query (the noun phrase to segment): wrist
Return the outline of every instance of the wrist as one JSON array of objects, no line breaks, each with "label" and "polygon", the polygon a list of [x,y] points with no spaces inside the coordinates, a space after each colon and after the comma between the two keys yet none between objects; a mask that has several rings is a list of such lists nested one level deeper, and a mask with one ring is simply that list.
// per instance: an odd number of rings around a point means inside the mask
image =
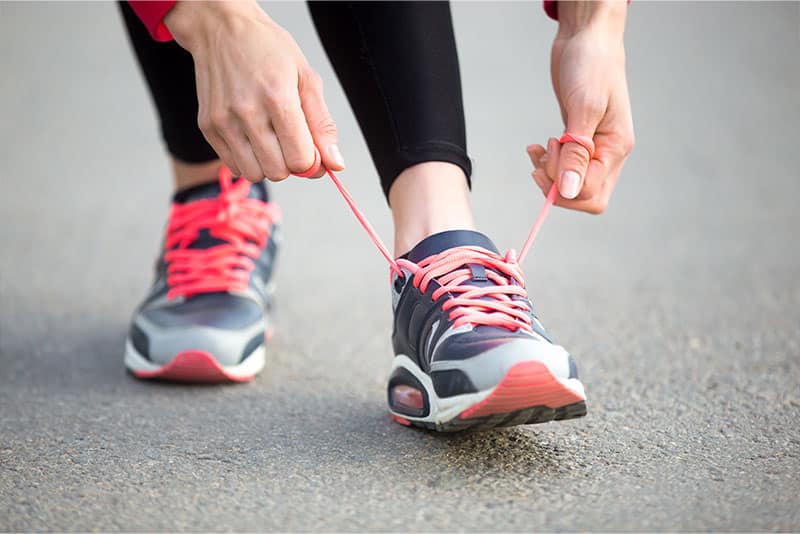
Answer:
[{"label": "wrist", "polygon": [[230,27],[243,17],[248,18],[258,17],[263,18],[268,18],[255,0],[209,1],[178,0],[173,8],[168,12],[163,21],[178,44],[190,52],[212,32],[222,26]]},{"label": "wrist", "polygon": [[571,0],[569,1],[560,1],[558,5],[558,17],[559,23],[558,38],[568,38],[587,30],[595,30],[606,34],[610,37],[619,37],[623,36],[627,9],[627,0]]}]

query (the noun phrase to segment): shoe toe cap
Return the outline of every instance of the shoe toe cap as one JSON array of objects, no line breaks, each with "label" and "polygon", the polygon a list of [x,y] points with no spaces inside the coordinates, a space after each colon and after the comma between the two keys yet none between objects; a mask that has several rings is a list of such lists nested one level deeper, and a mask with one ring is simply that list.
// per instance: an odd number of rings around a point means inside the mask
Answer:
[{"label": "shoe toe cap", "polygon": [[573,358],[563,347],[534,338],[515,337],[502,344],[495,341],[483,352],[471,352],[471,356],[449,359],[444,346],[435,354],[431,367],[431,373],[456,369],[463,372],[479,391],[493,387],[501,381],[515,364],[528,361],[537,361],[543,363],[553,376],[564,380],[577,377],[577,369]]},{"label": "shoe toe cap", "polygon": [[143,310],[137,315],[131,328],[130,339],[136,350],[145,358],[156,364],[168,364],[181,352],[192,351],[206,352],[211,355],[223,366],[237,365],[264,343],[265,327],[262,311],[256,303],[244,298],[229,296],[223,299],[204,299],[197,303],[194,299],[174,305]]}]

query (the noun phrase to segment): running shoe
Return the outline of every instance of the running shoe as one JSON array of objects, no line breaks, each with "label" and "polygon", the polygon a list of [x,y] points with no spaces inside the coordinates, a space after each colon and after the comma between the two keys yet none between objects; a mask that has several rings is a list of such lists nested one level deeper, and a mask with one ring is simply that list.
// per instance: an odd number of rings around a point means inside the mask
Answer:
[{"label": "running shoe", "polygon": [[395,356],[388,386],[388,401],[393,420],[404,425],[414,425],[441,431],[475,430],[576,418],[586,414],[584,387],[578,378],[575,361],[565,349],[553,342],[536,316],[526,291],[521,269],[512,253],[502,256],[488,237],[475,231],[455,230],[430,236],[397,261],[404,275],[393,274],[392,285],[394,316],[393,341]]},{"label": "running shoe", "polygon": [[272,277],[279,241],[277,233],[280,214],[279,207],[268,199],[264,183],[252,184],[243,179],[233,180],[230,171],[224,165],[220,170],[218,182],[199,186],[177,193],[172,204],[162,253],[156,264],[155,281],[147,297],[135,312],[125,350],[125,366],[138,378],[193,382],[251,381],[265,365],[265,342],[272,335],[269,314],[274,286]]}]

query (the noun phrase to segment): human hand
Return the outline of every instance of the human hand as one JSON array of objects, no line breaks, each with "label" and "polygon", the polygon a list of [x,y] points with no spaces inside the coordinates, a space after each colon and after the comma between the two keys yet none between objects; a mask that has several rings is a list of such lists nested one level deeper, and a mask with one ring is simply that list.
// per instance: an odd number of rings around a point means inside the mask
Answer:
[{"label": "human hand", "polygon": [[532,176],[545,195],[557,178],[559,193],[555,205],[596,214],[602,213],[606,208],[624,163],[634,145],[634,135],[625,70],[625,55],[623,39],[626,6],[624,2],[567,1],[559,3],[559,30],[553,44],[551,59],[551,76],[566,132],[578,136],[585,136],[593,140],[596,150],[591,158],[586,148],[575,142],[559,143],[557,138],[549,138],[546,147],[536,144],[528,146],[528,153],[535,168]]},{"label": "human hand", "polygon": [[[254,182],[267,178],[275,182],[309,170],[315,162],[315,146],[319,148],[323,166],[338,171],[345,167],[337,145],[337,129],[324,101],[321,78],[311,68],[291,35],[276,23],[252,0],[233,2],[201,1],[179,1],[164,20],[175,40],[192,54],[195,66],[199,109],[198,124],[209,143],[235,176],[243,176]],[[321,167],[316,176],[321,176],[324,171]]]}]

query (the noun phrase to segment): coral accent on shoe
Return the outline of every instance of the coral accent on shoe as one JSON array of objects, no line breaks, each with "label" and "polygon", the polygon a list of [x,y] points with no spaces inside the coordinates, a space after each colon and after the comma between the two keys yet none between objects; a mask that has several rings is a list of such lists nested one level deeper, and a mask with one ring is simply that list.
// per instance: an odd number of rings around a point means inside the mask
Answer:
[{"label": "coral accent on shoe", "polygon": [[462,412],[459,416],[462,420],[496,414],[504,414],[527,408],[538,406],[545,406],[555,409],[585,400],[585,398],[567,387],[552,374],[544,363],[536,361],[526,361],[515,364],[487,398]]},{"label": "coral accent on shoe", "polygon": [[407,426],[411,426],[412,424],[409,420],[401,417],[394,414],[391,414],[391,418],[396,422],[402,425]]},{"label": "coral accent on shoe", "polygon": [[203,351],[185,351],[180,353],[169,363],[158,369],[151,371],[134,370],[133,374],[139,378],[150,379],[154,378],[173,381],[199,383],[244,382],[251,381],[255,375],[237,376],[226,371],[215,359],[211,354]]},{"label": "coral accent on shoe", "polygon": [[[244,291],[248,286],[250,274],[254,267],[254,261],[259,255],[269,237],[270,227],[281,218],[278,205],[247,197],[252,184],[241,178],[234,184],[229,168],[222,166],[219,173],[221,192],[216,198],[198,200],[183,204],[172,204],[165,243],[165,253],[164,260],[168,266],[167,274],[168,298],[187,297],[202,293],[222,291]],[[206,249],[187,248],[198,238],[200,230],[208,230],[210,235],[226,242]]]}]

